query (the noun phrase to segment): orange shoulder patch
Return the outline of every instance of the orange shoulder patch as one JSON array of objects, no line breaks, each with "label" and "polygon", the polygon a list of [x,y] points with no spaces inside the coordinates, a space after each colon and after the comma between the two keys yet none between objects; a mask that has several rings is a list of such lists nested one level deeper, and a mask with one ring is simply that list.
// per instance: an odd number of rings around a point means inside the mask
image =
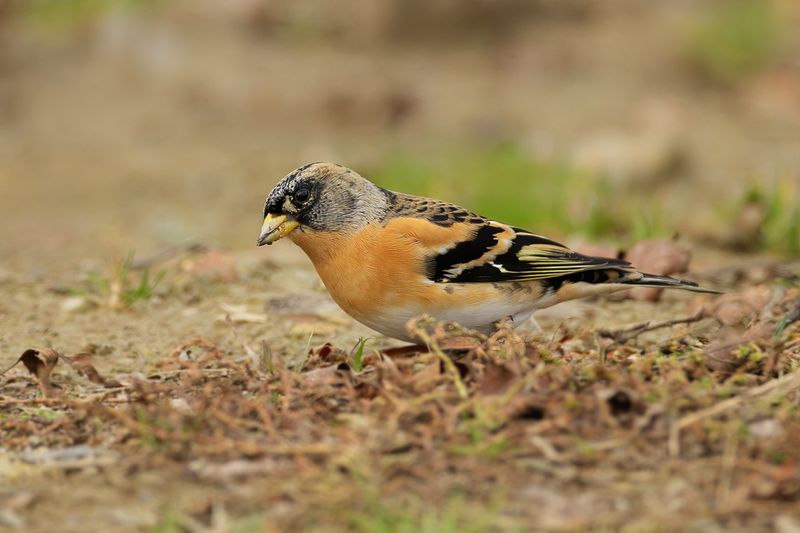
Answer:
[{"label": "orange shoulder patch", "polygon": [[388,221],[382,229],[377,231],[385,232],[387,238],[401,238],[405,237],[413,239],[426,248],[438,248],[442,246],[452,246],[461,241],[471,238],[475,233],[477,226],[465,223],[456,223],[450,226],[441,226],[425,219],[405,217],[398,217]]}]

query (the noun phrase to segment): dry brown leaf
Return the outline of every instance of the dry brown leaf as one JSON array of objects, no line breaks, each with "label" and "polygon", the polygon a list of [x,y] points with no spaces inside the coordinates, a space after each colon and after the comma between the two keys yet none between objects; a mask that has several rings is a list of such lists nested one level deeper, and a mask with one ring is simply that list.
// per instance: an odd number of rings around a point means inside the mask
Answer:
[{"label": "dry brown leaf", "polygon": [[[671,240],[657,239],[648,239],[639,242],[631,248],[625,256],[625,259],[632,263],[638,270],[651,274],[660,275],[671,275],[686,272],[691,258],[691,252],[683,246]],[[663,289],[644,287],[640,287],[629,290],[629,296],[633,299],[647,301],[658,301]]]},{"label": "dry brown leaf", "polygon": [[410,344],[401,346],[388,348],[381,350],[381,354],[389,358],[413,356],[429,352],[427,346],[416,344]]},{"label": "dry brown leaf", "polygon": [[473,336],[461,335],[442,339],[440,343],[441,350],[453,352],[467,351],[475,348],[478,344]]},{"label": "dry brown leaf", "polygon": [[341,349],[328,342],[312,350],[312,354],[321,361],[324,361],[329,363],[334,362],[341,362],[347,360],[347,353]]},{"label": "dry brown leaf", "polygon": [[188,258],[183,261],[181,266],[187,273],[200,278],[224,282],[231,282],[235,281],[240,277],[234,261],[231,257],[227,256],[216,250],[211,250],[194,257]]},{"label": "dry brown leaf", "polygon": [[35,376],[44,397],[51,397],[55,395],[55,391],[50,381],[50,375],[53,369],[56,365],[60,356],[56,351],[50,348],[29,348],[23,352],[19,358],[11,365],[0,373],[0,377],[21,362],[31,374]]},{"label": "dry brown leaf", "polygon": [[756,316],[770,301],[772,297],[772,288],[763,286],[748,287],[742,291],[724,294],[706,303],[704,309],[706,315],[715,317],[723,324],[729,326],[742,325],[746,319]]},{"label": "dry brown leaf", "polygon": [[518,376],[514,370],[508,363],[489,361],[486,365],[482,376],[477,385],[479,394],[488,395],[492,395],[501,394],[507,391],[511,385],[515,382]]},{"label": "dry brown leaf", "polygon": [[93,358],[91,354],[83,352],[70,356],[61,356],[75,371],[84,376],[92,382],[107,387],[119,387],[123,385],[115,379],[102,376],[96,369],[93,364]]},{"label": "dry brown leaf", "polygon": [[94,366],[91,354],[84,352],[69,356],[65,356],[50,348],[29,348],[9,367],[0,374],[2,375],[21,362],[31,374],[35,376],[42,392],[44,397],[53,397],[56,393],[50,381],[50,375],[60,359],[64,360],[69,366],[79,374],[84,376],[94,383],[108,387],[121,387],[122,383],[112,378],[106,378],[99,373]]},{"label": "dry brown leaf", "polygon": [[427,365],[419,371],[415,372],[409,382],[411,389],[417,393],[422,393],[433,388],[442,375],[441,365],[438,360],[432,363]]},{"label": "dry brown leaf", "polygon": [[579,242],[572,246],[572,249],[579,253],[589,256],[598,257],[618,258],[621,257],[622,251],[617,247],[609,245],[594,244],[594,243]]}]

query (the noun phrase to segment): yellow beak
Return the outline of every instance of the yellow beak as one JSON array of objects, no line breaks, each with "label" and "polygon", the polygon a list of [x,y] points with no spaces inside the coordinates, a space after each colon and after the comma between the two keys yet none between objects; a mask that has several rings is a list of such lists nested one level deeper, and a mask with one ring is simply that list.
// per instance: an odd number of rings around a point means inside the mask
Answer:
[{"label": "yellow beak", "polygon": [[258,246],[268,245],[288,235],[300,225],[297,221],[288,219],[285,215],[280,215],[274,216],[268,213],[264,220],[259,237],[257,242]]}]

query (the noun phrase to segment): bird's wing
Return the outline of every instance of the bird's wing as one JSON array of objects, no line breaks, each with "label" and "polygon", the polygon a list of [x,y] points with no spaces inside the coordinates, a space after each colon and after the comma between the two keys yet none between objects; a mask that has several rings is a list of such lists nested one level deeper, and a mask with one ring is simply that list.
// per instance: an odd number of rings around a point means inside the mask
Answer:
[{"label": "bird's wing", "polygon": [[[431,239],[427,261],[427,278],[440,283],[454,282],[459,283],[547,280],[603,282],[612,281],[636,270],[628,262],[621,259],[593,257],[580,254],[557,242],[536,234],[482,217],[459,206],[438,200],[385,191],[390,203],[389,218],[431,223],[429,234],[436,234],[437,239]],[[416,239],[423,228],[412,224]],[[446,238],[443,234],[451,235],[452,239]]]},{"label": "bird's wing", "polygon": [[492,221],[477,226],[471,237],[439,250],[429,258],[428,277],[435,282],[446,283],[497,282],[539,280],[572,278],[576,281],[604,282],[634,270],[630,263],[620,259],[585,256],[547,238],[516,228]]}]

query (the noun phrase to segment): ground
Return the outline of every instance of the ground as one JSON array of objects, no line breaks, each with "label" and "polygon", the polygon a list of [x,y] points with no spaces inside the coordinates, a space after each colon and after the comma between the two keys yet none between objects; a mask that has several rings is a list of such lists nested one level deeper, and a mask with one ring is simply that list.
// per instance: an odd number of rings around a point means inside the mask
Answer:
[{"label": "ground", "polygon": [[[519,530],[798,530],[800,526],[800,326],[799,322],[800,172],[800,78],[797,36],[784,29],[800,16],[792,2],[736,2],[736,8],[609,2],[475,4],[455,16],[447,2],[420,3],[408,11],[389,1],[327,11],[323,1],[305,11],[288,2],[109,2],[76,1],[74,12],[40,0],[0,5],[0,371],[23,359],[0,377],[0,526],[14,530],[279,531],[297,529],[378,531]],[[337,160],[397,190],[434,195],[580,246],[666,263],[726,296],[663,293],[658,299],[611,298],[569,303],[536,314],[536,321],[489,338],[423,321],[412,326],[429,337],[429,350],[412,352],[352,321],[330,300],[305,256],[287,241],[264,250],[255,247],[264,196],[281,176],[309,160]]]}]

